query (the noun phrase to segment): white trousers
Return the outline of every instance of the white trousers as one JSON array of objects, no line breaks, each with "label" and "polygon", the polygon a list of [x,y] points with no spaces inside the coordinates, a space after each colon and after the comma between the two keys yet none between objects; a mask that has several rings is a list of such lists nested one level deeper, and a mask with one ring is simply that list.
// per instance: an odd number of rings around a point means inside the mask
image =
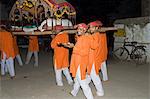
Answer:
[{"label": "white trousers", "polygon": [[69,72],[69,69],[67,68],[59,69],[58,71],[55,67],[55,70],[56,82],[58,86],[63,86],[62,77],[62,71],[65,76],[67,80],[68,84],[72,85],[73,83],[73,81]]},{"label": "white trousers", "polygon": [[8,68],[6,64],[6,55],[3,51],[2,53],[2,57],[3,55],[1,62],[1,75],[6,75],[4,74],[8,72],[8,69],[6,68]]},{"label": "white trousers", "polygon": [[24,65],[23,64],[20,54],[19,54],[15,56],[17,57],[16,58],[20,66]]},{"label": "white trousers", "polygon": [[87,99],[93,99],[93,95],[90,87],[89,86],[89,85],[86,79],[82,80],[81,81],[80,69],[80,65],[77,70],[76,77],[74,78],[74,82],[75,82],[73,87],[73,91],[72,89],[71,94],[74,96],[76,96],[80,88],[80,85],[82,89],[84,94]]},{"label": "white trousers", "polygon": [[101,65],[101,69],[103,80],[103,81],[107,81],[108,79],[108,75],[107,70],[106,61],[104,61]]},{"label": "white trousers", "polygon": [[103,96],[104,94],[104,90],[103,89],[101,80],[99,75],[96,74],[95,70],[95,66],[93,63],[92,68],[90,75],[87,75],[87,82],[90,83],[91,81],[92,80],[97,91],[98,92],[96,92],[98,96]]},{"label": "white trousers", "polygon": [[3,58],[1,62],[1,74],[4,75],[5,75],[5,74],[7,71],[8,68],[8,71],[11,77],[15,76],[14,63],[14,61],[12,57],[10,57],[7,59],[6,60],[6,56],[5,52],[2,52],[3,56]]},{"label": "white trousers", "polygon": [[32,52],[29,52],[28,51],[26,60],[25,64],[28,64],[29,63],[33,53],[34,55],[35,61],[34,66],[38,66],[38,52],[36,51]]}]

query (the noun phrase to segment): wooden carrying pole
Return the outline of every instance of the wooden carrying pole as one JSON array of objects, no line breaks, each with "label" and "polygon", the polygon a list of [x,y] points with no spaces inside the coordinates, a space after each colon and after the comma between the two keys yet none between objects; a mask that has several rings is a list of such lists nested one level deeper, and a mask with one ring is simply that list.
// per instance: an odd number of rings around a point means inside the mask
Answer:
[{"label": "wooden carrying pole", "polygon": [[[17,31],[16,31],[11,32],[15,35],[45,35],[58,34],[56,32],[51,30],[47,30],[42,32],[38,30],[36,31],[31,32]],[[104,32],[113,30],[117,30],[119,28],[113,27],[101,27],[101,28],[97,30],[100,32]],[[78,32],[77,31],[76,29],[65,29],[64,31],[70,34],[74,34]]]}]

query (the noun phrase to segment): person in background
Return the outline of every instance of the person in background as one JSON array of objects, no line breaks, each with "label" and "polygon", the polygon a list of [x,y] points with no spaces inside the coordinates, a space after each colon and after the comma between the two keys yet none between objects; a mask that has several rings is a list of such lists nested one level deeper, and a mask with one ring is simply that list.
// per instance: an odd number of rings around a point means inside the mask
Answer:
[{"label": "person in background", "polygon": [[13,38],[14,45],[15,57],[17,60],[20,66],[23,66],[23,63],[20,55],[19,50],[17,43],[17,37],[15,35]]},{"label": "person in background", "polygon": [[[101,43],[100,41],[101,49],[101,61],[102,59],[101,63],[102,61],[101,65],[101,69],[103,80],[104,81],[108,81],[108,73],[106,63],[108,54],[107,41],[106,31],[110,31],[108,30],[110,29],[106,30],[108,29],[106,28],[105,32],[100,32],[101,38]],[[103,25],[101,21],[97,20],[96,22],[99,24],[100,24],[98,28],[99,29],[101,29],[102,25]],[[114,29],[115,31],[115,28]]]},{"label": "person in background", "polygon": [[5,75],[7,68],[11,78],[12,80],[15,76],[14,61],[15,56],[13,42],[13,37],[11,33],[11,32],[8,31],[6,27],[2,26],[0,28],[0,51],[2,52],[1,67],[1,75]]},{"label": "person in background", "polygon": [[36,36],[29,36],[29,42],[28,51],[25,64],[29,64],[30,60],[32,56],[33,53],[34,55],[35,61],[34,66],[37,67],[38,67],[38,54],[39,50],[38,37]]},{"label": "person in background", "polygon": [[65,76],[67,80],[69,85],[72,85],[73,83],[73,81],[69,72],[69,68],[68,70],[69,64],[69,49],[64,47],[63,44],[67,44],[69,41],[68,33],[66,32],[61,31],[63,30],[63,26],[59,25],[58,25],[54,27],[56,31],[57,35],[55,36],[56,35],[51,35],[52,39],[51,44],[51,46],[54,50],[54,65],[56,80],[57,85],[59,86],[63,86],[62,75],[62,71]]},{"label": "person in background", "polygon": [[87,25],[85,23],[81,23],[75,26],[76,29],[77,27],[77,31],[78,37],[77,35],[76,41],[77,41],[74,47],[73,46],[73,50],[71,58],[70,68],[70,72],[74,78],[74,82],[75,82],[73,86],[73,89],[70,94],[73,96],[76,96],[80,88],[80,85],[82,89],[84,94],[87,99],[93,99],[93,95],[91,89],[88,84],[86,78],[87,69],[89,58],[89,51],[91,47],[91,39],[86,32],[87,30]]}]

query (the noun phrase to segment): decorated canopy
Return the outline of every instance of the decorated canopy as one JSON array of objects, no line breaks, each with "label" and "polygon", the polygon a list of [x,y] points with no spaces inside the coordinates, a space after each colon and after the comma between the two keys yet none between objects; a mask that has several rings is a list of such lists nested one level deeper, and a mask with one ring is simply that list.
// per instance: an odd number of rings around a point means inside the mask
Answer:
[{"label": "decorated canopy", "polygon": [[61,0],[17,0],[13,6],[9,15],[9,18],[13,26],[23,26],[34,25],[38,26],[45,20],[49,18],[55,18],[57,20],[61,20],[62,18],[66,18],[72,21],[73,24],[75,24],[76,20],[76,12],[73,6],[69,3],[65,1]]}]

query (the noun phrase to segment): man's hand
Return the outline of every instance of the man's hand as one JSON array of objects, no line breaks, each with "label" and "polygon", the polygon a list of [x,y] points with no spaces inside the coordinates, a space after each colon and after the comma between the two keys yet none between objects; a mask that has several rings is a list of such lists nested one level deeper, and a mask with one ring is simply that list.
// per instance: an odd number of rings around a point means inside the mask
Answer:
[{"label": "man's hand", "polygon": [[67,43],[62,43],[63,46],[69,48],[73,48],[74,46],[74,44],[69,42]]},{"label": "man's hand", "polygon": [[51,36],[52,40],[55,36],[53,33]]},{"label": "man's hand", "polygon": [[58,42],[57,45],[59,47],[63,47],[64,46],[63,43]]}]

